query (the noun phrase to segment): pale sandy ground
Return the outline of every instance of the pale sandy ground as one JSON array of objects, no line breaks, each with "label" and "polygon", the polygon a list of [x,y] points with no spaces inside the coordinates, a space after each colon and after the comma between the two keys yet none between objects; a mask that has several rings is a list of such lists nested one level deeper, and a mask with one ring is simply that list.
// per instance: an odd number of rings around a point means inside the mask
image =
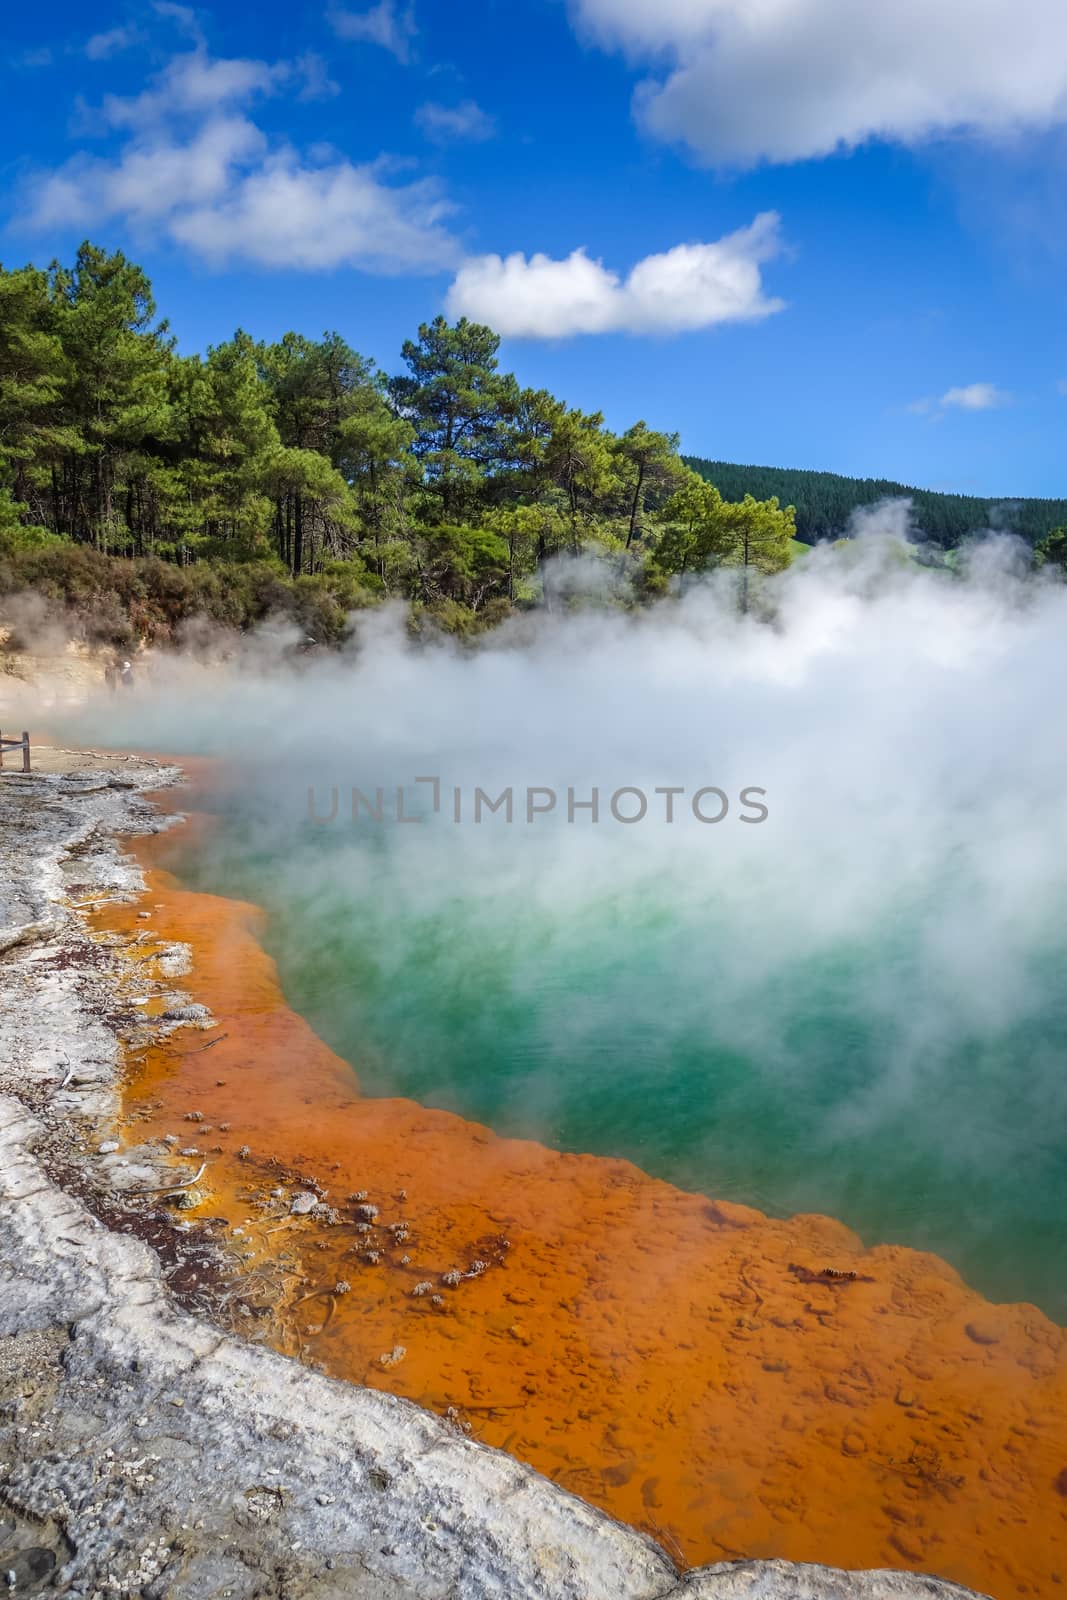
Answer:
[{"label": "pale sandy ground", "polygon": [[[160,1146],[108,1148],[116,1132],[121,1032],[130,1033],[128,975],[116,952],[89,937],[79,906],[111,896],[136,894],[140,879],[115,836],[159,825],[142,792],[177,775],[143,761],[35,747],[30,778],[7,767],[0,779],[0,1578],[13,1596],[40,1593],[189,1600],[277,1596],[289,1600],[558,1597],[562,1600],[850,1600],[962,1600],[965,1590],[903,1573],[851,1574],[781,1563],[733,1563],[681,1577],[661,1550],[501,1453],[482,1447],[406,1401],[339,1382],[222,1331],[175,1290],[196,1251],[210,1264],[213,1251],[152,1188],[190,1175]],[[0,681],[0,727],[40,724],[59,701],[73,702],[102,676],[99,664],[73,652],[51,663],[22,661]],[[169,979],[170,1021],[148,1027],[198,1025]]]},{"label": "pale sandy ground", "polygon": [[93,652],[86,646],[74,643],[42,653],[13,650],[8,647],[9,632],[0,620],[0,727],[7,735],[21,716],[36,717],[38,725],[48,712],[58,706],[77,705],[92,690],[103,684],[105,657],[99,652]]}]

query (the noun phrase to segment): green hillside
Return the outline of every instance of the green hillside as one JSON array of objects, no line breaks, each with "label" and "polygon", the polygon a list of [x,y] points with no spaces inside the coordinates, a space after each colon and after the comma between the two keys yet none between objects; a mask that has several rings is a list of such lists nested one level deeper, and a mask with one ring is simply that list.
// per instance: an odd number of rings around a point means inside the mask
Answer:
[{"label": "green hillside", "polygon": [[1067,500],[1039,499],[987,499],[920,489],[888,480],[858,479],[827,472],[737,464],[686,456],[685,463],[715,484],[727,500],[741,499],[747,492],[762,500],[776,495],[783,505],[795,505],[798,536],[807,543],[844,535],[852,511],[883,499],[909,497],[914,504],[917,531],[928,541],[950,549],[969,535],[992,527],[1017,533],[1033,545],[1055,527],[1067,524]]}]

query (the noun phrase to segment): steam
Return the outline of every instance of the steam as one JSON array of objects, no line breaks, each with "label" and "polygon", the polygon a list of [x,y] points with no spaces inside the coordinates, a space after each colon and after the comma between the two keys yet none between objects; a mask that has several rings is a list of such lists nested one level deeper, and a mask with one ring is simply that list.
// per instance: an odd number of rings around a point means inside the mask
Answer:
[{"label": "steam", "polygon": [[[557,609],[513,622],[474,647],[409,640],[403,615],[387,609],[359,619],[346,654],[299,656],[287,637],[247,640],[226,663],[204,660],[208,645],[142,664],[134,693],[100,694],[55,731],[67,739],[223,757],[227,777],[212,857],[197,864],[203,881],[265,902],[289,991],[376,1092],[406,1092],[548,1141],[628,1155],[674,1180],[778,1210],[817,1209],[837,1213],[869,1237],[935,1246],[990,1292],[1066,1310],[1050,1259],[1066,1199],[1067,1003],[1061,998],[1067,898],[1067,732],[1059,707],[1067,623],[1067,587],[1028,571],[1011,537],[978,541],[949,573],[908,545],[908,508],[897,503],[866,515],[847,549],[819,548],[762,591],[760,617],[739,615],[732,590],[710,581],[640,613],[566,606],[598,585],[586,567],[555,586]],[[730,799],[722,822],[698,821],[690,797],[711,785]],[[622,787],[649,797],[643,821],[616,821],[608,801]],[[475,789],[514,792],[516,814],[471,814]],[[385,795],[385,821],[351,817],[351,790]],[[555,809],[525,821],[529,787],[556,791]],[[744,822],[740,793],[765,790],[766,821]],[[416,825],[388,821],[398,785]],[[308,820],[308,788],[320,817],[340,795],[335,822]],[[658,788],[684,790],[669,824]],[[601,815],[566,808],[598,791]]]},{"label": "steam", "polygon": [[59,610],[43,596],[33,590],[25,590],[4,596],[0,613],[0,649],[10,655],[29,651],[45,657],[56,656],[65,649],[70,633],[69,623]]}]

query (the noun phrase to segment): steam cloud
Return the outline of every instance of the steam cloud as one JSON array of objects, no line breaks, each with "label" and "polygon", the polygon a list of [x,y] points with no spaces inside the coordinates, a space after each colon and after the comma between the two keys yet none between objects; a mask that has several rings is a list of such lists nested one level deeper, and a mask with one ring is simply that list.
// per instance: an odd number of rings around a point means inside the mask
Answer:
[{"label": "steam cloud", "polygon": [[[958,575],[925,566],[901,540],[905,508],[868,512],[847,548],[820,548],[767,589],[763,617],[738,616],[733,593],[712,580],[642,614],[586,609],[518,620],[476,648],[410,643],[397,614],[362,617],[346,656],[292,658],[277,639],[251,641],[223,667],[187,656],[158,659],[131,695],[101,696],[58,730],[65,738],[223,756],[231,778],[208,880],[248,891],[273,911],[272,938],[295,996],[373,1090],[410,1092],[513,1130],[629,1155],[666,1176],[778,1210],[832,1210],[872,1237],[935,1245],[989,1291],[1066,1309],[1049,1258],[1066,1201],[1067,1004],[1060,998],[1067,885],[1067,734],[1059,706],[1067,622],[1067,587],[1033,574],[1014,540],[992,535],[963,554]],[[600,818],[552,816],[453,822],[450,799],[417,827],[350,819],[344,797],[433,775],[468,795],[534,785],[604,796]],[[767,790],[765,823],[701,825],[684,803],[669,826],[658,803],[636,826],[613,821],[605,799],[621,786]],[[339,820],[325,827],[306,820],[309,785],[322,813],[333,785],[342,793]]]}]

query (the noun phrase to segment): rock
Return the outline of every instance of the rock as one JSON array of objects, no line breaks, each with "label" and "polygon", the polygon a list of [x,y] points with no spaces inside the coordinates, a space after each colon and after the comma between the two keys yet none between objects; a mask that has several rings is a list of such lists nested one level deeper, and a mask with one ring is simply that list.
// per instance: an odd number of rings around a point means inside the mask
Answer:
[{"label": "rock", "polygon": [[662,1600],[980,1600],[972,1592],[921,1574],[899,1571],[846,1572],[821,1566],[794,1564],[781,1561],[742,1561],[711,1566],[692,1573],[667,1594]]},{"label": "rock", "polygon": [[304,1191],[293,1196],[290,1205],[290,1213],[294,1215],[309,1215],[319,1203],[318,1198],[314,1193]]},{"label": "rock", "polygon": [[107,1140],[98,1147],[99,1154],[104,1155],[112,1154],[120,1149],[120,1142],[117,1140]]},{"label": "rock", "polygon": [[211,1020],[211,1014],[207,1006],[197,1003],[188,1003],[179,1005],[165,1011],[162,1015],[163,1022],[203,1022]]},{"label": "rock", "polygon": [[47,1585],[51,1588],[51,1578],[57,1564],[55,1552],[43,1546],[32,1546],[18,1550],[11,1550],[0,1553],[0,1581],[5,1582],[8,1592],[13,1596],[26,1596],[40,1593]]}]

